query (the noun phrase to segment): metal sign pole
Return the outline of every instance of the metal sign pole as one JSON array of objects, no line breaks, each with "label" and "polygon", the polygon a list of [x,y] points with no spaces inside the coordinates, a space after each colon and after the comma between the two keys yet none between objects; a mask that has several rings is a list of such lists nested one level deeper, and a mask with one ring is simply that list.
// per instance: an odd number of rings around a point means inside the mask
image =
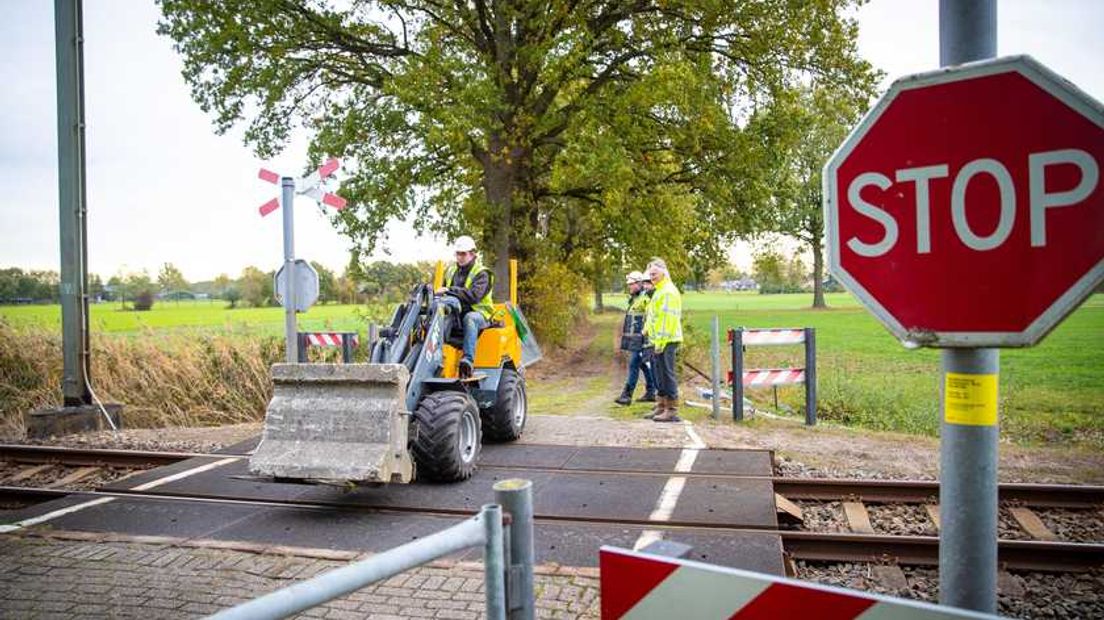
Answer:
[{"label": "metal sign pole", "polygon": [[[999,350],[986,348],[964,348],[942,350],[940,496],[941,516],[939,572],[940,578],[940,603],[995,614],[997,605],[997,525],[998,503],[997,481],[999,428],[997,412],[997,385],[999,374]],[[994,57],[996,53],[996,0],[940,0],[940,64],[946,66]]]},{"label": "metal sign pole", "polygon": [[720,419],[720,383],[721,370],[720,366],[719,317],[715,314],[712,318],[711,331],[711,363],[712,417],[716,420]]},{"label": "metal sign pole", "polygon": [[296,292],[296,287],[293,228],[294,224],[293,213],[293,206],[295,191],[295,180],[290,177],[282,177],[281,182],[282,193],[284,265],[286,281],[284,298],[285,320],[286,356],[287,363],[293,364],[298,362],[298,350],[296,314],[295,308]]}]

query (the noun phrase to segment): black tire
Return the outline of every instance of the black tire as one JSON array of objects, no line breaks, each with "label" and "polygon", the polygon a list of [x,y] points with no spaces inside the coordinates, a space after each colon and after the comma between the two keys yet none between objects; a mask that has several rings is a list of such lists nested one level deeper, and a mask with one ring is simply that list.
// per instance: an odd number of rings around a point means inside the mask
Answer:
[{"label": "black tire", "polygon": [[521,436],[528,418],[527,412],[528,404],[524,377],[511,368],[504,368],[498,385],[495,404],[481,413],[484,437],[488,441],[500,442],[513,441]]},{"label": "black tire", "polygon": [[414,413],[418,428],[413,450],[418,477],[436,481],[450,482],[468,479],[474,471],[481,444],[480,438],[481,428],[479,411],[473,399],[467,393],[451,391],[429,393],[420,402]]}]

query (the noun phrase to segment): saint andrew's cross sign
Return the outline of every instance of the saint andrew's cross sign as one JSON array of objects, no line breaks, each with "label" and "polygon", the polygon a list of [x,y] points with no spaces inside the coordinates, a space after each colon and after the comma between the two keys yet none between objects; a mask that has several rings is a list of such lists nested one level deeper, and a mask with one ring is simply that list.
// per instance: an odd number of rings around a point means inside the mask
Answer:
[{"label": "saint andrew's cross sign", "polygon": [[824,167],[826,231],[831,272],[906,345],[945,347],[987,347],[1030,346],[1039,341],[1104,280],[1104,187],[1099,176],[1104,157],[1104,111],[1100,104],[1029,57],[1020,56],[963,65],[897,80]]}]

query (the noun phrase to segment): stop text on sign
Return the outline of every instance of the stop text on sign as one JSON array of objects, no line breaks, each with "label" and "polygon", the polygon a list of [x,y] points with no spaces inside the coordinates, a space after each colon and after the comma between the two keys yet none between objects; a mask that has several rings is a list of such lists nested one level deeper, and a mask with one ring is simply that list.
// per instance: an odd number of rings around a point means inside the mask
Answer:
[{"label": "stop text on sign", "polygon": [[[1008,167],[996,158],[979,158],[970,161],[957,170],[949,190],[949,200],[937,201],[943,205],[949,204],[949,213],[937,214],[937,219],[947,219],[961,243],[972,250],[986,251],[998,248],[1008,239],[1016,222],[1017,203],[1015,183]],[[1048,209],[1076,205],[1089,197],[1099,184],[1099,164],[1090,153],[1079,149],[1063,149],[1028,154],[1028,174],[1030,245],[1034,248],[1047,246],[1046,219]],[[863,198],[863,191],[870,186],[885,191],[891,190],[895,183],[887,175],[872,171],[858,174],[847,188],[847,203],[858,213],[875,221],[882,227],[883,235],[878,241],[867,242],[854,235],[846,241],[847,246],[860,257],[881,257],[894,248],[899,238],[899,221],[875,200],[869,201]],[[894,176],[897,184],[912,183],[915,197],[915,237],[917,254],[931,253],[932,207],[932,181],[950,177],[950,168],[948,164],[896,169]],[[980,232],[970,225],[968,191],[972,181],[984,182],[985,177],[999,189],[999,218],[994,230]],[[1060,165],[1073,165],[1079,170],[1080,179],[1074,188],[1048,192],[1047,170]]]}]

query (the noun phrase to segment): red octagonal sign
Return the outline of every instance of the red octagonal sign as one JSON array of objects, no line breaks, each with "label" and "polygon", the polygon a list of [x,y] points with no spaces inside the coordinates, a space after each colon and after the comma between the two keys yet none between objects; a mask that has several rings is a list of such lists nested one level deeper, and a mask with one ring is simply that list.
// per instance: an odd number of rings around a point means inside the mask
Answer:
[{"label": "red octagonal sign", "polygon": [[1099,175],[1104,156],[1104,107],[1032,59],[1021,56],[965,65],[897,80],[824,166],[825,219],[831,272],[906,345],[950,347],[1029,346],[1039,341],[1104,280],[1104,188]]}]

